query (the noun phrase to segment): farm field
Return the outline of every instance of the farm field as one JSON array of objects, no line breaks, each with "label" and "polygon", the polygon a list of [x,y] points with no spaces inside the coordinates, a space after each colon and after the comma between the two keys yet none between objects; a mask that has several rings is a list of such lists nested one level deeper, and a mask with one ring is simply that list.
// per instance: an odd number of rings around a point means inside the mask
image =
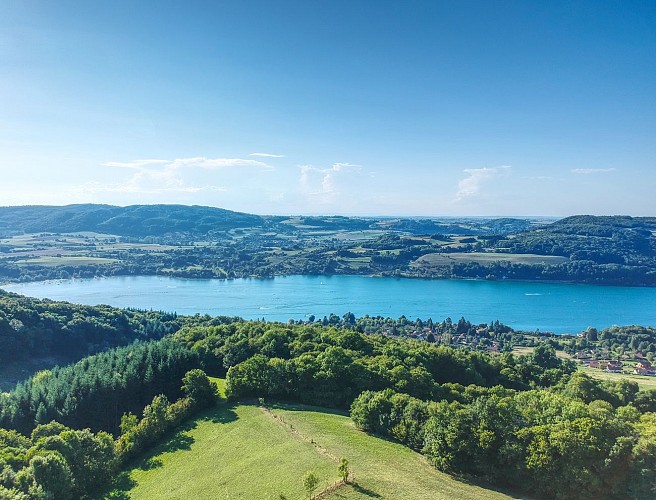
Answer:
[{"label": "farm field", "polygon": [[46,267],[69,266],[79,266],[103,264],[110,264],[117,261],[113,259],[97,257],[75,256],[70,255],[68,256],[45,256],[37,257],[25,260],[20,260],[15,263],[18,265],[37,265]]},{"label": "farm field", "polygon": [[641,390],[645,390],[656,389],[656,377],[619,373],[611,373],[599,369],[587,367],[580,367],[579,369],[588,375],[593,378],[604,380],[611,380],[615,381],[620,380],[627,380],[636,382]]},{"label": "farm field", "polygon": [[[512,353],[516,356],[532,354],[535,348],[533,347],[516,346],[512,348]],[[555,352],[557,357],[563,359],[571,359],[570,355],[563,351],[559,350]]]},{"label": "farm field", "polygon": [[417,267],[451,266],[457,263],[473,262],[484,265],[497,261],[504,261],[519,264],[557,264],[568,261],[566,257],[531,254],[522,254],[479,252],[458,252],[456,253],[432,253],[424,255],[415,260],[411,265]]},{"label": "farm field", "polygon": [[308,498],[301,481],[306,471],[313,470],[320,479],[316,494],[337,482],[337,464],[341,456],[348,458],[353,474],[353,484],[340,486],[321,497],[331,499],[376,498],[437,499],[457,498],[468,499],[511,498],[503,494],[462,482],[437,471],[420,455],[399,444],[367,435],[357,430],[348,416],[311,407],[291,405],[275,405],[269,409],[247,404],[232,406],[221,404],[183,427],[171,438],[148,455],[143,462],[124,474],[117,484],[117,488],[104,498],[163,499],[240,499],[293,499]]}]

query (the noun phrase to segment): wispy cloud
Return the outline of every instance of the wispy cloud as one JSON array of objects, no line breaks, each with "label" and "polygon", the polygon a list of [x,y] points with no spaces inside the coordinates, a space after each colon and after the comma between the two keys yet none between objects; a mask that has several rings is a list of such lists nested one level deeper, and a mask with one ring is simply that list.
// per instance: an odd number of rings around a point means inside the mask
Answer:
[{"label": "wispy cloud", "polygon": [[611,172],[617,170],[614,168],[578,168],[576,169],[572,169],[572,173],[579,174],[583,174],[587,175],[591,174],[595,174]]},{"label": "wispy cloud", "polygon": [[252,153],[248,155],[251,156],[260,157],[271,158],[284,158],[285,156],[286,155],[275,154],[265,153],[261,153],[255,152],[257,153]]},{"label": "wispy cloud", "polygon": [[467,176],[458,182],[458,190],[455,197],[457,201],[480,196],[483,185],[492,179],[499,176],[509,174],[512,167],[508,166],[491,167],[472,169],[464,169],[463,171]]},{"label": "wispy cloud", "polygon": [[323,201],[329,202],[334,200],[340,191],[338,187],[338,178],[343,175],[350,173],[361,171],[362,166],[349,163],[340,162],[334,164],[328,168],[319,168],[312,165],[305,165],[300,167],[301,171],[300,179],[301,189],[304,195],[318,197]]},{"label": "wispy cloud", "polygon": [[104,184],[96,182],[91,182],[74,188],[76,192],[89,194],[106,193],[143,194],[183,193],[220,192],[228,191],[225,187],[219,186],[175,186],[169,187],[159,186],[149,187],[132,182],[124,183]]},{"label": "wispy cloud", "polygon": [[163,171],[171,171],[186,168],[217,169],[239,167],[256,167],[266,169],[272,169],[273,167],[261,161],[247,159],[233,158],[217,158],[213,159],[204,157],[193,157],[172,160],[150,159],[140,159],[127,162],[107,162],[102,165],[112,167],[128,168],[136,170],[152,170],[152,167],[163,166]]},{"label": "wispy cloud", "polygon": [[143,159],[141,160],[135,160],[128,162],[107,162],[102,165],[106,166],[132,169],[139,170],[149,165],[166,164],[170,162],[168,160],[150,159]]},{"label": "wispy cloud", "polygon": [[225,187],[213,185],[205,182],[200,185],[196,183],[190,183],[187,177],[187,173],[193,170],[200,171],[216,171],[226,169],[245,169],[270,170],[274,168],[264,162],[250,159],[192,157],[172,160],[150,159],[140,159],[127,162],[107,162],[102,165],[109,167],[129,169],[134,171],[129,178],[122,182],[111,184],[93,184],[82,186],[88,192],[110,192],[150,194],[165,193],[194,193],[206,191],[218,192],[225,191]]}]

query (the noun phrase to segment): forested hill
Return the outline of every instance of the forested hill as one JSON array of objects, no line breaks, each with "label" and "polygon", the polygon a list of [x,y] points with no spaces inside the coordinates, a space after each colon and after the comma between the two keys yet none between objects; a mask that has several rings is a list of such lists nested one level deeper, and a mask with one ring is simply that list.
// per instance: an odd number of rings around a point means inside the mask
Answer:
[{"label": "forested hill", "polygon": [[64,233],[91,232],[138,238],[143,237],[153,237],[181,233],[191,236],[207,235],[211,238],[216,233],[237,229],[272,230],[278,233],[287,233],[297,231],[391,231],[412,234],[429,234],[436,233],[458,235],[487,234],[504,234],[520,231],[531,226],[532,221],[521,218],[392,218],[385,217],[371,218],[336,216],[305,216],[299,217],[277,216],[261,216],[212,207],[176,205],[138,205],[122,207],[107,205],[80,204],[64,206],[30,206],[0,207],[0,238],[29,233]]},{"label": "forested hill", "polygon": [[10,236],[15,234],[48,232],[55,233],[92,232],[135,237],[156,236],[177,232],[197,235],[239,228],[262,227],[266,221],[259,216],[210,207],[175,205],[138,205],[123,207],[105,205],[81,204],[64,206],[32,206],[0,207],[0,236]]},{"label": "forested hill", "polygon": [[656,259],[656,217],[600,216],[579,215],[566,218],[542,227],[522,232],[500,239],[495,245],[498,250],[505,249],[511,252],[561,256],[567,257],[573,261],[590,261],[596,264],[612,264],[653,267]]},{"label": "forested hill", "polygon": [[656,286],[656,217],[598,216],[579,215],[556,221],[547,218],[535,219],[464,217],[411,218],[322,216],[261,216],[208,207],[172,205],[142,205],[123,207],[104,205],[72,205],[68,206],[32,206],[0,208],[0,282],[34,281],[60,278],[129,275],[158,275],[191,278],[222,278],[265,277],[301,274],[343,274],[435,278],[511,279],[534,281],[554,281],[632,286]]}]

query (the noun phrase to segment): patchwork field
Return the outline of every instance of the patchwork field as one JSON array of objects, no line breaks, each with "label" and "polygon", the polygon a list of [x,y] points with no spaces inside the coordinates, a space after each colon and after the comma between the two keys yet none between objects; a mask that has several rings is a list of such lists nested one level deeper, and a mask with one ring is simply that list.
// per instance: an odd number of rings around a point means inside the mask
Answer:
[{"label": "patchwork field", "polygon": [[29,259],[16,261],[16,264],[21,265],[35,265],[47,267],[68,266],[79,266],[103,264],[109,264],[117,261],[114,259],[96,257],[74,256],[42,256]]},{"label": "patchwork field", "polygon": [[[310,407],[289,405],[276,405],[270,408],[248,405],[231,406],[224,404],[204,414],[181,429],[168,441],[148,455],[142,463],[123,474],[113,491],[104,498],[163,499],[299,499],[308,497],[302,483],[303,474],[312,469],[320,480],[315,495],[323,491],[321,498],[336,499],[372,498],[437,499],[491,499],[511,498],[501,493],[459,481],[436,470],[420,455],[399,444],[367,435],[357,430],[348,416]],[[352,485],[338,485],[337,466],[340,457],[347,457],[352,471]]]},{"label": "patchwork field", "polygon": [[411,265],[414,267],[430,267],[451,266],[457,263],[474,262],[483,265],[498,261],[510,262],[517,264],[557,264],[568,261],[566,257],[530,254],[493,253],[487,252],[459,252],[455,253],[433,253],[424,255],[415,260]]},{"label": "patchwork field", "polygon": [[612,380],[614,381],[623,379],[636,382],[641,390],[645,390],[656,389],[656,377],[619,373],[613,373],[594,368],[586,367],[578,368],[588,375],[593,378],[604,380]]}]

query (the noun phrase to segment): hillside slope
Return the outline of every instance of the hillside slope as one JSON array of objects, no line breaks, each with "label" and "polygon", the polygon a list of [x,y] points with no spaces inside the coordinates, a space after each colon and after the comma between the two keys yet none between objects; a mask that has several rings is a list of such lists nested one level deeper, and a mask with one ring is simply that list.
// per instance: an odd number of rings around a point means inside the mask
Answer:
[{"label": "hillside slope", "polygon": [[106,498],[158,499],[206,499],[223,498],[294,499],[307,498],[301,480],[306,471],[313,470],[321,480],[315,494],[337,482],[337,464],[341,456],[348,458],[353,474],[353,484],[339,487],[321,497],[330,499],[355,498],[453,499],[500,499],[509,497],[497,492],[461,482],[432,468],[422,456],[399,444],[370,436],[356,430],[349,416],[319,411],[316,407],[277,405],[270,409],[249,405],[240,405],[232,408],[222,405],[197,419],[161,446],[140,465],[125,474],[118,489]]},{"label": "hillside slope", "polygon": [[158,236],[170,233],[182,232],[194,235],[206,234],[212,231],[225,231],[230,229],[248,227],[261,227],[265,220],[259,216],[210,207],[178,205],[136,205],[124,207],[105,205],[82,204],[63,206],[34,206],[0,207],[0,237],[24,233],[50,232],[55,233],[92,232],[135,237]]}]

